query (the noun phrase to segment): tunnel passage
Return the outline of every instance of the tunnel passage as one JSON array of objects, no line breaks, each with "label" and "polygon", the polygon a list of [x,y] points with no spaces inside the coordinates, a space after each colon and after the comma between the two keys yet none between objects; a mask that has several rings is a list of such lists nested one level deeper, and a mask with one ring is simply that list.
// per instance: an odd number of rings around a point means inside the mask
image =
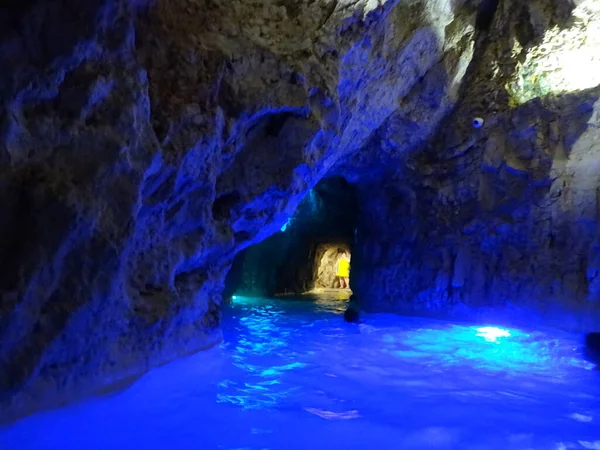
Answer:
[{"label": "tunnel passage", "polygon": [[354,186],[341,177],[331,177],[323,180],[312,189],[301,202],[293,215],[280,231],[263,241],[240,252],[236,257],[227,277],[223,298],[229,298],[234,294],[250,296],[271,296],[280,294],[303,293],[316,288],[340,289],[340,280],[336,279],[338,263],[345,251],[349,255],[353,246],[358,213],[358,205]]},{"label": "tunnel passage", "polygon": [[314,254],[313,277],[314,282],[313,287],[317,289],[344,289],[344,280],[341,280],[344,270],[344,260],[348,260],[348,264],[350,263],[351,251],[350,246],[343,242],[325,242],[317,245]]}]

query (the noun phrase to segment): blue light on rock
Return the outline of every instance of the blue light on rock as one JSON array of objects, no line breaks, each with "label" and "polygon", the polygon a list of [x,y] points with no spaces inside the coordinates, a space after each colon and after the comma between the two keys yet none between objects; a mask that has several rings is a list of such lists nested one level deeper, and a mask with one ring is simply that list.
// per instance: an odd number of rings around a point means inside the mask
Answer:
[{"label": "blue light on rock", "polygon": [[281,232],[285,232],[287,228],[291,225],[292,219],[292,217],[291,216],[281,228],[280,230]]}]

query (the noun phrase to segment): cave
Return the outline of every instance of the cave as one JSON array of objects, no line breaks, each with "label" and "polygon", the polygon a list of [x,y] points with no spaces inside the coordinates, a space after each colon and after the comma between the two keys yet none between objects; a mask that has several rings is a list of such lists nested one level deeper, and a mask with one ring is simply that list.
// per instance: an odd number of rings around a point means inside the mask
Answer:
[{"label": "cave", "polygon": [[359,212],[355,187],[340,176],[322,179],[300,202],[296,210],[277,232],[263,241],[246,248],[237,254],[225,281],[224,299],[228,299],[232,296],[265,296],[300,295],[321,290],[349,288],[345,283],[350,280],[340,280],[338,275],[339,263],[345,256],[348,261],[356,238],[356,229]]},{"label": "cave", "polygon": [[[598,448],[600,321],[600,0],[357,0],[349,2],[330,0],[90,0],[5,0],[0,7],[0,437],[0,449],[165,448],[314,448],[499,449]],[[357,323],[345,321],[345,310],[356,312]]]}]

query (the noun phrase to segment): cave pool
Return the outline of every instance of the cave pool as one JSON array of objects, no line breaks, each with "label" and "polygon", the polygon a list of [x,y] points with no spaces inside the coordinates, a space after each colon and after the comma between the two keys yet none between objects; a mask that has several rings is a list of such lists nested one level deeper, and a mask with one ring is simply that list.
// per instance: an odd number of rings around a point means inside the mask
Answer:
[{"label": "cave pool", "polygon": [[240,449],[511,449],[600,449],[600,373],[581,357],[580,336],[558,331],[542,331],[456,323],[388,315],[363,315],[363,325],[344,324],[341,316],[347,301],[339,294],[326,293],[319,296],[290,299],[235,298],[223,311],[224,342],[219,346],[153,370],[122,391],[33,415],[0,430],[0,450]]}]

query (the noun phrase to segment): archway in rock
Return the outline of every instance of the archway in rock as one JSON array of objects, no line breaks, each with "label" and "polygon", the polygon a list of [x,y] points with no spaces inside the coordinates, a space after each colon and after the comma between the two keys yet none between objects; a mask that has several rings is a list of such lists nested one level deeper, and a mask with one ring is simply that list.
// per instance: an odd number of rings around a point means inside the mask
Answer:
[{"label": "archway in rock", "polygon": [[338,266],[343,258],[344,254],[348,255],[349,259],[351,254],[350,246],[343,242],[327,242],[318,245],[315,252],[314,271],[313,270],[314,289],[343,289],[338,276]]},{"label": "archway in rock", "polygon": [[275,295],[307,292],[315,288],[335,288],[340,286],[335,281],[337,264],[343,251],[351,252],[354,240],[358,209],[354,186],[341,177],[332,177],[321,181],[304,198],[293,215],[279,232],[259,243],[244,250],[238,254],[227,277],[224,298],[228,298],[235,294],[253,296],[271,296]]}]

